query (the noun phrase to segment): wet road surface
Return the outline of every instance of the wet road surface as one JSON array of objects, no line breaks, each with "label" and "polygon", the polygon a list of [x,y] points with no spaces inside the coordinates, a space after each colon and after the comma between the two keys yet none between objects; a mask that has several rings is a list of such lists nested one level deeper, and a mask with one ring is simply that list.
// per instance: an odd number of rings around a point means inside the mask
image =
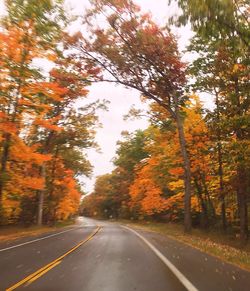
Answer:
[{"label": "wet road surface", "polygon": [[[240,291],[250,290],[250,273],[229,264],[224,263],[217,259],[181,243],[158,234],[144,231],[137,231],[141,238],[132,231],[117,224],[113,223],[98,221],[92,219],[82,218],[81,224],[71,229],[46,237],[42,239],[38,237],[36,241],[30,242],[35,238],[25,239],[9,244],[0,244],[0,290],[55,291],[135,291],[198,290],[225,290]],[[167,266],[164,262],[164,258],[178,270],[176,272]],[[153,245],[154,251],[148,244]]]}]

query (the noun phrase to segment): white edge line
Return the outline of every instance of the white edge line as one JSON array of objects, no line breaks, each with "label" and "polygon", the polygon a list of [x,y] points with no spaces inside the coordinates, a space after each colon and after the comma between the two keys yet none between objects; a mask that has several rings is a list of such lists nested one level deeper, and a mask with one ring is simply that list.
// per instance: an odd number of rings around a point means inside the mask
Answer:
[{"label": "white edge line", "polygon": [[60,232],[59,233],[51,234],[51,235],[36,239],[29,241],[19,244],[9,247],[1,249],[0,248],[0,252],[6,251],[12,249],[25,245],[33,243],[39,241],[55,236],[71,231],[72,231],[78,228],[79,228],[83,227],[81,226],[74,228]]},{"label": "white edge line", "polygon": [[172,272],[184,286],[188,291],[198,291],[198,289],[181,273],[165,256],[153,245],[145,238],[137,232],[134,230],[128,227],[124,226],[121,227],[128,229],[126,230],[129,230],[139,237],[160,259]]}]

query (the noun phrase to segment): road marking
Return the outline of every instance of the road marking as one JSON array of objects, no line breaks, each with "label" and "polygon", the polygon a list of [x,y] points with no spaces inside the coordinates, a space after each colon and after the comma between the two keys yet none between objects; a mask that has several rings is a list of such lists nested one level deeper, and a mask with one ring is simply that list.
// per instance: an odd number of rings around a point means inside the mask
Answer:
[{"label": "road marking", "polygon": [[36,239],[26,242],[20,244],[5,248],[1,249],[0,248],[0,252],[6,251],[11,249],[19,247],[25,245],[33,243],[39,241],[52,237],[68,232],[75,230],[79,228],[83,228],[82,227],[81,225],[80,227],[78,227],[67,230],[57,233],[53,234],[37,239]]},{"label": "road marking", "polygon": [[29,285],[40,277],[42,276],[50,270],[55,267],[62,262],[60,261],[55,262],[53,265],[52,265],[43,271],[39,273],[28,281],[26,284],[27,287]]},{"label": "road marking", "polygon": [[137,236],[154,252],[160,259],[172,272],[184,286],[188,291],[198,291],[198,289],[181,273],[165,256],[152,244],[145,238],[136,231],[128,227],[124,226],[121,226],[124,228],[132,232]]},{"label": "road marking", "polygon": [[94,237],[101,228],[99,225],[96,230],[93,232],[84,240],[79,243],[74,247],[64,254],[51,262],[38,270],[35,272],[29,275],[23,279],[7,289],[6,290],[6,291],[10,291],[14,290],[22,285],[23,285],[26,283],[30,284],[31,283],[46,273],[51,269],[58,265],[65,257],[74,251],[82,245],[87,242]]}]

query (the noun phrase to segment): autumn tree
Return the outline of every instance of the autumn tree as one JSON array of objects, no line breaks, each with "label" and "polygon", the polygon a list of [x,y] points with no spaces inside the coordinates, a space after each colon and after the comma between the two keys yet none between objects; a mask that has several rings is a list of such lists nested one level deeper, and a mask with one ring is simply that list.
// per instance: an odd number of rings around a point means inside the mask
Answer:
[{"label": "autumn tree", "polygon": [[184,1],[180,0],[178,3],[182,11],[175,23],[182,25],[190,21],[195,34],[189,49],[199,53],[199,57],[194,61],[191,67],[191,72],[196,81],[194,85],[195,89],[214,95],[216,108],[213,113],[217,126],[215,127],[218,158],[218,174],[220,178],[220,194],[222,202],[221,208],[223,227],[226,228],[225,191],[225,184],[223,176],[223,168],[228,165],[231,165],[231,170],[237,174],[231,179],[232,190],[237,192],[238,205],[238,209],[240,220],[240,234],[242,242],[247,241],[248,231],[248,211],[249,181],[247,173],[249,170],[248,152],[249,144],[249,136],[247,128],[249,127],[249,84],[248,80],[249,70],[249,6],[247,1],[209,1],[205,0],[198,3],[195,1]]},{"label": "autumn tree", "polygon": [[115,169],[110,173],[97,177],[93,193],[87,198],[83,199],[82,206],[86,214],[91,216],[94,213],[99,216],[105,218],[113,217],[114,218],[126,218],[135,217],[135,213],[131,213],[130,201],[129,188],[134,179],[136,166],[147,157],[147,153],[145,149],[146,138],[144,132],[139,130],[132,133],[124,132],[122,134],[122,139],[117,142],[117,148],[115,157],[113,158],[113,162]]},{"label": "autumn tree", "polygon": [[[182,113],[182,107],[186,98],[183,89],[186,83],[185,74],[185,66],[180,59],[175,38],[171,33],[168,28],[160,28],[157,24],[153,22],[150,15],[141,13],[139,7],[134,4],[131,0],[117,1],[91,1],[92,8],[86,16],[86,20],[91,37],[89,38],[78,35],[78,40],[74,45],[78,50],[76,57],[81,58],[84,62],[88,62],[90,66],[95,66],[100,68],[105,71],[104,75],[100,74],[96,81],[104,81],[116,83],[138,90],[144,97],[155,101],[168,112],[177,125],[183,161],[185,188],[185,230],[189,231],[191,227],[190,205],[191,197],[191,179],[190,164],[183,127],[183,123],[184,117]],[[105,27],[99,27],[95,21],[100,17],[105,20]],[[107,74],[111,77],[106,78]]]},{"label": "autumn tree", "polygon": [[0,183],[0,198],[1,202],[5,185],[10,177],[8,173],[8,163],[13,142],[21,133],[22,125],[26,113],[35,112],[40,105],[38,99],[31,100],[31,96],[35,96],[37,90],[29,91],[30,84],[34,85],[41,76],[38,71],[32,67],[32,61],[36,58],[45,56],[49,51],[53,45],[53,41],[56,37],[59,27],[57,23],[61,19],[61,9],[57,2],[53,6],[51,1],[42,1],[39,5],[35,5],[35,1],[5,1],[7,15],[2,21],[0,56],[1,70],[1,111],[2,125],[1,156]]},{"label": "autumn tree", "polygon": [[124,132],[122,134],[123,139],[117,142],[117,146],[116,155],[113,160],[113,162],[116,167],[113,172],[114,176],[114,184],[116,191],[117,200],[119,201],[120,209],[120,217],[129,216],[131,211],[130,210],[129,202],[130,198],[129,193],[129,188],[134,178],[135,172],[135,167],[142,161],[147,158],[148,154],[146,150],[145,151],[146,137],[144,131],[138,130],[132,133]]},{"label": "autumn tree", "polygon": [[[249,28],[249,4],[247,0],[239,1],[226,0],[222,1],[210,0],[202,0],[198,2],[194,0],[189,1],[185,0],[177,0],[178,5],[181,9],[180,15],[171,17],[170,23],[179,25],[177,26],[185,25],[190,22],[194,31],[199,35],[207,39],[211,39],[212,36],[222,36],[231,37],[235,36],[237,40],[241,42],[244,46],[249,46],[250,37]],[[168,0],[169,4],[174,0]]]},{"label": "autumn tree", "polygon": [[[77,110],[75,108],[75,101],[80,97],[84,97],[88,94],[85,88],[89,84],[88,75],[94,75],[94,71],[89,71],[76,60],[69,58],[65,55],[67,39],[67,34],[62,31],[66,20],[61,1],[45,1],[6,1],[7,16],[3,20],[3,25],[0,35],[1,41],[0,45],[1,81],[0,90],[1,105],[0,120],[1,148],[0,155],[1,159],[0,178],[1,207],[3,202],[8,217],[20,215],[24,221],[29,217],[30,223],[37,221],[39,224],[60,218],[65,219],[77,211],[80,201],[81,191],[77,178],[81,175],[89,175],[91,171],[91,165],[82,151],[84,149],[95,146],[94,138],[95,128],[98,122],[95,112],[102,104],[89,104]],[[46,74],[33,64],[39,59],[40,61],[51,62],[52,70]],[[27,206],[29,202],[38,212],[37,218],[34,210]],[[27,213],[25,207],[29,208]]]},{"label": "autumn tree", "polygon": [[[180,148],[178,142],[178,136],[175,125],[166,113],[156,104],[151,104],[151,109],[148,114],[150,115],[151,125],[145,132],[147,139],[145,147],[149,157],[144,161],[137,164],[135,172],[135,178],[130,188],[130,193],[132,201],[132,205],[140,209],[141,214],[161,217],[165,216],[167,220],[180,220],[183,214],[183,189],[184,191],[182,161]],[[202,111],[202,107],[197,96],[191,96],[190,101],[186,103],[184,128],[191,161],[191,168],[192,186],[195,194],[191,199],[192,215],[196,224],[199,223],[202,228],[207,228],[215,218],[215,211],[214,207],[215,197],[211,194],[213,189],[210,152],[211,148],[211,142],[208,136],[208,129],[203,118]]]}]

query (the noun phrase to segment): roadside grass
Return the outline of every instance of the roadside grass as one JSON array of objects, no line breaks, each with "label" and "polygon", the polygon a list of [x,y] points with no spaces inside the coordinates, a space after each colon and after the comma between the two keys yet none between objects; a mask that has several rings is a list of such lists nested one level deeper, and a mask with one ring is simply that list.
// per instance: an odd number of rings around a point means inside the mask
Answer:
[{"label": "roadside grass", "polygon": [[13,240],[19,239],[25,237],[30,237],[48,233],[55,231],[61,228],[67,227],[72,225],[75,224],[75,220],[66,220],[68,221],[57,222],[52,226],[40,226],[34,225],[26,227],[24,226],[19,225],[9,226],[1,226],[0,229],[0,242],[12,241]]},{"label": "roadside grass", "polygon": [[183,226],[178,224],[170,223],[144,222],[146,221],[137,222],[125,221],[120,221],[129,226],[144,230],[156,232],[167,236],[189,245],[207,253],[221,259],[222,260],[233,264],[246,270],[250,271],[250,243],[249,243],[243,247],[241,247],[238,239],[234,236],[224,235],[218,232],[212,231],[208,231],[206,232],[199,229],[193,229],[191,234],[185,234],[183,230]]}]

